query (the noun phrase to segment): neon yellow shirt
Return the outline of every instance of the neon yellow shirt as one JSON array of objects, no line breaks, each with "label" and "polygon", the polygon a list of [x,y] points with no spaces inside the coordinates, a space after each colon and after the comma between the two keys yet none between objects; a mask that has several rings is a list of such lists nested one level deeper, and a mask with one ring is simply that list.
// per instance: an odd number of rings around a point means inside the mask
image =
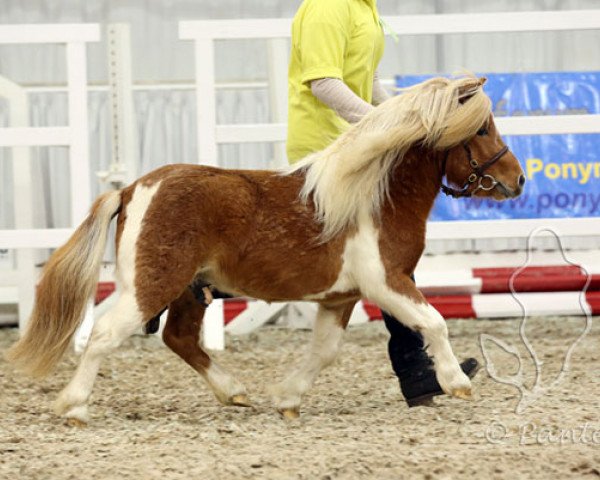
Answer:
[{"label": "neon yellow shirt", "polygon": [[310,81],[321,78],[339,78],[358,96],[371,104],[373,77],[384,50],[384,37],[376,6],[376,0],[304,0],[294,18],[292,26],[292,44],[288,78],[288,124],[287,153],[289,162],[293,163],[311,153],[322,149],[341,134],[347,126],[346,122],[313,95],[310,89]]}]

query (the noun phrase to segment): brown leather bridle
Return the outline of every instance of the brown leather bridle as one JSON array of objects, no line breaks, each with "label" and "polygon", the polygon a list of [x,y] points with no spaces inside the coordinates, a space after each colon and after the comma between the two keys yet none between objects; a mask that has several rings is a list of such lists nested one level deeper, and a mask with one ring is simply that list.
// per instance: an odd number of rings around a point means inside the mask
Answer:
[{"label": "brown leather bridle", "polygon": [[[469,176],[460,190],[455,189],[443,183],[443,180],[446,175],[446,166],[449,154],[449,151],[446,151],[442,163],[441,174],[442,182],[440,187],[442,192],[454,198],[465,197],[469,197],[480,190],[489,191],[496,187],[499,183],[492,175],[484,173],[493,165],[505,154],[510,150],[506,145],[488,160],[480,166],[475,158],[473,158],[471,150],[468,144],[464,142],[463,146],[467,154],[467,158],[473,171]],[[478,180],[478,185],[472,191],[468,191],[471,185]],[[489,181],[489,185],[485,185],[484,181]]]}]

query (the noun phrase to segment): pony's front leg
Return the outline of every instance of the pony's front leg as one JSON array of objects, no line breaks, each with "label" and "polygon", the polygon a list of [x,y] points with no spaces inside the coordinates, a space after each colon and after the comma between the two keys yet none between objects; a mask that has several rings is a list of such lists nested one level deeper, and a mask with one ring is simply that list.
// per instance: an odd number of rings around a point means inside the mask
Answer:
[{"label": "pony's front leg", "polygon": [[371,285],[368,292],[363,292],[382,309],[387,311],[406,326],[421,333],[428,348],[428,353],[433,357],[436,376],[439,383],[444,392],[453,396],[465,399],[471,399],[471,382],[467,375],[462,371],[449,343],[447,326],[443,317],[434,307],[429,304],[407,275],[399,275],[386,280],[392,285],[386,285],[382,287]]},{"label": "pony's front leg", "polygon": [[347,325],[355,303],[351,302],[343,305],[333,306],[320,305],[318,311],[313,331],[312,343],[308,354],[301,365],[292,372],[281,382],[273,386],[269,389],[278,410],[285,418],[290,419],[297,418],[302,396],[310,389],[321,370],[332,363],[335,359],[340,346],[343,333]]}]

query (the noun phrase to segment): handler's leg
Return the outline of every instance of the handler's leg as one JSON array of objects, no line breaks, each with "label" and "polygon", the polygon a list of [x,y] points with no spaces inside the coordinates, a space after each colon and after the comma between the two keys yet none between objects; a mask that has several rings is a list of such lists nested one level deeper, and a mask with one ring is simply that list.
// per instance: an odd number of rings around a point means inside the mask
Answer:
[{"label": "handler's leg", "polygon": [[218,400],[225,405],[249,406],[248,400],[244,386],[215,363],[200,346],[200,335],[203,317],[207,306],[198,300],[192,291],[186,288],[179,298],[170,304],[167,320],[163,333],[163,339],[165,343],[172,351],[178,355],[195,370],[200,373],[210,386]]},{"label": "handler's leg", "polygon": [[302,396],[310,389],[321,370],[332,363],[336,357],[340,346],[343,333],[347,325],[355,303],[353,303],[335,307],[326,307],[320,304],[313,332],[312,344],[308,355],[302,364],[281,382],[270,389],[279,412],[286,418],[297,418]]},{"label": "handler's leg", "polygon": [[[422,334],[425,343],[429,348],[429,352],[433,358],[437,380],[442,390],[451,395],[467,399],[471,394],[471,387],[469,378],[461,369],[452,351],[448,340],[447,327],[444,319],[432,306],[428,304],[409,277],[402,276],[394,279],[393,289],[384,288],[378,291],[372,298],[381,307],[390,312],[400,321],[414,332]],[[427,356],[423,349],[423,343],[413,335],[407,339],[413,342],[413,351],[420,350]],[[388,322],[394,319],[390,318]]]},{"label": "handler's leg", "polygon": [[[399,381],[402,393],[409,407],[425,405],[430,405],[433,397],[444,393],[436,378],[432,360],[427,353],[425,349],[422,335],[410,329],[386,312],[382,311],[383,318],[390,335],[388,346],[388,352],[393,369]],[[480,365],[475,358],[468,358],[461,363],[461,368],[468,377],[473,379]]]},{"label": "handler's leg", "polygon": [[[410,329],[386,312],[382,311],[383,320],[390,334],[388,346],[388,352],[393,369],[399,380],[401,391],[409,407],[424,405],[431,405],[433,397],[444,393],[437,381],[433,368],[433,362],[425,350],[423,339],[421,334]],[[475,358],[468,358],[461,363],[461,370],[472,379],[480,366]],[[415,283],[414,275],[410,275],[411,280]]]}]

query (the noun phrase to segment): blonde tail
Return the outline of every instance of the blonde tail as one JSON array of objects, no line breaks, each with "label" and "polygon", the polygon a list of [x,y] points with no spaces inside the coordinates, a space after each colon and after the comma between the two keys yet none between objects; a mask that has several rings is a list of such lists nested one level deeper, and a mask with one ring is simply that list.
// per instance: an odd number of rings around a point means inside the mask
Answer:
[{"label": "blonde tail", "polygon": [[24,335],[6,354],[6,358],[26,373],[36,377],[44,377],[52,371],[63,355],[68,346],[73,335],[83,318],[88,300],[94,294],[107,239],[108,228],[112,218],[121,206],[121,195],[119,191],[102,194],[95,202],[88,216],[65,244],[54,252],[45,266],[37,290],[34,308]]}]

